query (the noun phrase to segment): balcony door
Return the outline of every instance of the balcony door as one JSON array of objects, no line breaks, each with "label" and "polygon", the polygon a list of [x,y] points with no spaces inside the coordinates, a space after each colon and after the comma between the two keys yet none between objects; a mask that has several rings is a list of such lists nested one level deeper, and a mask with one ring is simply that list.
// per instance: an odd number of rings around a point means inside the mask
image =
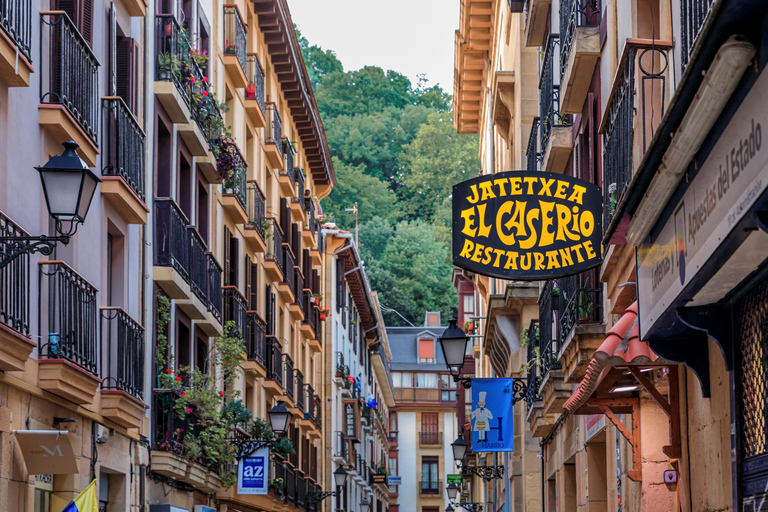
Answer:
[{"label": "balcony door", "polygon": [[438,444],[439,431],[438,428],[438,413],[422,413],[421,420],[422,418],[421,434],[422,438],[420,443],[432,445]]},{"label": "balcony door", "polygon": [[421,494],[438,494],[440,478],[439,473],[439,458],[432,456],[422,457],[421,484]]}]

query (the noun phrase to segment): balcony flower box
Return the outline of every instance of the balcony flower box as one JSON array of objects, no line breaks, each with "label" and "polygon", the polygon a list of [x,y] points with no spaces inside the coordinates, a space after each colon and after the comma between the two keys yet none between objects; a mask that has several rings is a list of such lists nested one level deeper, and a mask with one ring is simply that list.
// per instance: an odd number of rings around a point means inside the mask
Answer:
[{"label": "balcony flower box", "polygon": [[189,461],[174,452],[158,451],[152,451],[151,456],[151,471],[167,477],[180,480],[185,477]]},{"label": "balcony flower box", "polygon": [[197,488],[204,488],[207,480],[207,469],[202,465],[198,463],[190,461],[187,466],[183,481]]}]

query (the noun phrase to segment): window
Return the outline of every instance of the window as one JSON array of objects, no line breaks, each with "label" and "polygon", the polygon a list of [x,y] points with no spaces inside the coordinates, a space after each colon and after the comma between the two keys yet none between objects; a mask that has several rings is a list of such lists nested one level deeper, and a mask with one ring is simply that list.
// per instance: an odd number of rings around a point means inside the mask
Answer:
[{"label": "window", "polygon": [[437,374],[433,373],[415,373],[415,387],[426,388],[438,388],[437,379]]},{"label": "window", "polygon": [[418,351],[419,363],[434,363],[434,339],[419,339],[418,344]]},{"label": "window", "polygon": [[441,393],[441,401],[446,402],[455,402],[456,400],[456,391],[450,391],[442,390]]},{"label": "window", "polygon": [[91,45],[92,40],[93,10],[93,0],[56,0],[51,2],[51,9],[65,11],[88,44]]},{"label": "window", "polygon": [[441,374],[441,385],[440,387],[444,389],[455,389],[456,387],[456,383],[451,375],[447,374]]},{"label": "window", "polygon": [[50,512],[51,508],[51,499],[53,487],[53,474],[43,474],[41,475],[35,475],[34,504],[34,512]]},{"label": "window", "polygon": [[[398,465],[397,452],[394,452],[395,456],[389,458],[388,462],[389,474],[392,476],[398,476]],[[398,486],[394,485],[389,486],[389,491],[396,494]]]},{"label": "window", "polygon": [[463,295],[463,321],[470,321],[470,317],[474,315],[474,295]]},{"label": "window", "polygon": [[421,483],[420,488],[421,494],[440,494],[440,488],[439,484],[440,480],[439,471],[439,461],[438,457],[430,456],[426,456],[422,457],[421,468]]},{"label": "window", "polygon": [[397,412],[392,412],[391,410],[389,417],[389,428],[390,432],[397,432],[398,430],[398,423]]}]

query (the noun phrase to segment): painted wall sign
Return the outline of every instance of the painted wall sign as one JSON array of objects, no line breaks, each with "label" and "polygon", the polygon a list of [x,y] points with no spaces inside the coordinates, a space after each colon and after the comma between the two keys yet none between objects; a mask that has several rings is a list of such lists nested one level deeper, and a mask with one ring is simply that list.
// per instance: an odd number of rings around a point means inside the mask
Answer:
[{"label": "painted wall sign", "polygon": [[[659,318],[685,288],[768,185],[768,139],[768,103],[765,99],[765,91],[768,87],[768,73],[764,72],[756,81],[680,200],[652,243],[647,242],[639,247],[637,252],[639,309],[641,337],[645,337]],[[685,305],[694,306],[715,302],[722,297],[703,294]]]},{"label": "painted wall sign", "polygon": [[479,274],[503,279],[538,280],[575,274],[598,265],[601,260],[602,212],[602,196],[599,186],[571,177],[552,173],[527,171],[513,171],[483,176],[453,185],[453,264]]},{"label": "painted wall sign", "polygon": [[269,465],[269,447],[263,447],[256,451],[254,455],[240,460],[238,464],[238,472],[237,493],[244,495],[265,495],[268,493]]},{"label": "painted wall sign", "polygon": [[588,441],[597,434],[604,429],[606,425],[605,418],[605,414],[595,414],[593,415],[586,415],[585,422],[586,420],[586,440]]},{"label": "painted wall sign", "polygon": [[490,379],[472,379],[472,411],[471,415],[472,427],[472,448],[474,452],[501,452],[514,451],[514,429],[512,403],[512,379],[505,379],[494,378]]}]

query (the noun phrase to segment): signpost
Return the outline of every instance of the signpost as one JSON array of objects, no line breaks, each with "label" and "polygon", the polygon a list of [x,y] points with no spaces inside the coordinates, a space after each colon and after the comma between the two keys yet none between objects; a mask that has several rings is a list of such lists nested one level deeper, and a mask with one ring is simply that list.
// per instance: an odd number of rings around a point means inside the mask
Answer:
[{"label": "signpost", "polygon": [[599,186],[568,176],[544,172],[512,171],[481,176],[453,186],[453,264],[484,276],[515,280],[540,280],[576,274],[601,264],[602,214],[602,195]]}]

